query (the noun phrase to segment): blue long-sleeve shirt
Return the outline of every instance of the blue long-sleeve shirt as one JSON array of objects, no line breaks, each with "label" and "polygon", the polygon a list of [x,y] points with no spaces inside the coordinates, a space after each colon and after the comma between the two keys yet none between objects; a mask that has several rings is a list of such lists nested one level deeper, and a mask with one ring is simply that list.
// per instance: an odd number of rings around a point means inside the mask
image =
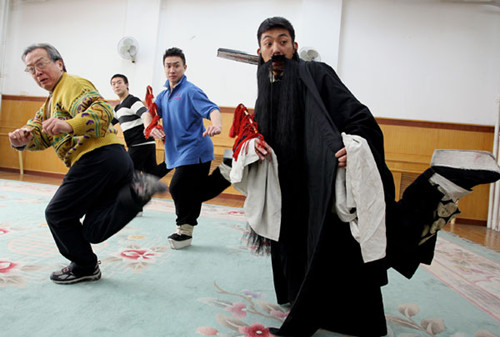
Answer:
[{"label": "blue long-sleeve shirt", "polygon": [[162,119],[164,132],[166,136],[165,143],[165,147],[166,163],[168,168],[174,168],[179,166],[203,163],[214,159],[213,143],[209,136],[203,137],[203,133],[205,130],[203,123],[203,118],[210,119],[210,114],[214,109],[219,110],[218,106],[209,100],[205,93],[199,88],[187,80],[186,76],[183,76],[177,85],[171,91],[168,79],[164,86],[168,89],[159,93],[155,101],[158,107],[158,114]]}]

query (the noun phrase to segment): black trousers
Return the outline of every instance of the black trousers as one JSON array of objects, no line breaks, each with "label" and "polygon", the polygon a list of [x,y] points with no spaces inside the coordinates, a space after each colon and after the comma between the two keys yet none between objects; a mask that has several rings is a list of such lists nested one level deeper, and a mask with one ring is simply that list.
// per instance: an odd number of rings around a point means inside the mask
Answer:
[{"label": "black trousers", "polygon": [[177,216],[176,223],[178,225],[188,224],[193,226],[197,225],[197,220],[201,211],[202,202],[209,200],[215,197],[230,186],[230,182],[225,179],[220,172],[218,167],[209,175],[211,161],[192,165],[180,166],[176,168],[170,184],[170,192],[174,201]]},{"label": "black trousers", "polygon": [[[62,183],[49,203],[45,211],[46,219],[60,253],[75,265],[73,272],[78,273],[85,273],[94,269],[97,262],[97,256],[93,253],[91,243],[98,243],[104,241],[120,230],[137,215],[143,204],[134,199],[130,185],[133,175],[133,163],[122,145],[115,144],[102,147],[84,155],[70,168]],[[79,219],[84,218],[83,222]]]},{"label": "black trousers", "polygon": [[161,178],[165,176],[171,170],[167,168],[165,162],[158,164],[156,157],[156,144],[147,144],[145,145],[133,146],[128,149],[129,154],[133,162],[134,166],[136,170],[151,174]]},{"label": "black trousers", "polygon": [[396,270],[401,274],[409,279],[413,276],[421,263],[430,264],[433,259],[437,236],[433,236],[422,244],[420,244],[422,233],[426,225],[431,225],[437,218],[436,211],[444,195],[437,187],[429,182],[429,178],[435,173],[433,169],[429,168],[424,172],[411,184],[407,188],[404,192],[402,198],[397,202],[386,202],[386,234],[387,238],[386,257],[389,266]]},{"label": "black trousers", "polygon": [[[436,234],[424,243],[419,245],[424,227],[436,221],[436,210],[444,194],[428,181],[435,171],[428,169],[417,178],[405,191],[400,201],[386,202],[386,224],[387,246],[385,259],[368,263],[363,262],[360,245],[353,238],[347,223],[342,223],[335,214],[328,213],[321,230],[319,242],[308,264],[302,283],[293,285],[298,279],[299,272],[305,268],[300,265],[303,261],[296,258],[296,251],[302,248],[300,244],[291,245],[287,243],[292,234],[284,235],[285,243],[279,242],[272,245],[273,270],[276,291],[279,303],[285,302],[283,294],[288,289],[299,289],[295,298],[291,298],[292,306],[290,312],[279,330],[273,329],[272,333],[277,336],[309,337],[313,335],[319,328],[355,336],[381,336],[387,333],[380,287],[387,283],[386,269],[392,267],[407,278],[411,278],[421,263],[431,264],[436,242]],[[293,228],[299,235],[304,235],[288,223],[282,223],[282,236],[284,230]],[[307,237],[304,236],[303,245],[307,245]],[[360,325],[359,317],[363,317],[363,321]],[[281,258],[284,253],[287,259]],[[276,287],[281,284],[281,288]]]}]

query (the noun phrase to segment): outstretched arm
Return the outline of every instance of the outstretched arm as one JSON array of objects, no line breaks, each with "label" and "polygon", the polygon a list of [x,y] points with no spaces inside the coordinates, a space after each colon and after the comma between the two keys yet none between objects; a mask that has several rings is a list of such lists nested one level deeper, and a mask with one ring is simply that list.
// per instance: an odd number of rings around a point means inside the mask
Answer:
[{"label": "outstretched arm", "polygon": [[35,136],[31,133],[31,129],[25,126],[25,127],[20,128],[8,133],[9,139],[12,147],[18,148],[22,148],[26,146],[31,140]]},{"label": "outstretched arm", "polygon": [[[156,139],[159,139],[163,140],[165,138],[165,134],[163,130],[160,128],[156,128],[156,127],[151,129],[149,137],[150,136],[151,136]],[[153,118],[150,113],[143,113],[141,116],[145,130],[146,133],[146,131],[153,120]]]},{"label": "outstretched arm", "polygon": [[36,151],[43,150],[51,146],[52,142],[52,136],[43,130],[43,123],[46,121],[44,117],[44,109],[43,107],[38,111],[36,112],[34,117],[28,121],[26,125],[10,133],[9,134],[9,139],[12,147],[16,148],[18,150],[23,150]]},{"label": "outstretched arm", "polygon": [[222,131],[222,119],[220,111],[216,109],[214,109],[210,114],[211,125],[207,126],[206,130],[203,134],[203,137],[208,136],[212,137],[221,133]]}]

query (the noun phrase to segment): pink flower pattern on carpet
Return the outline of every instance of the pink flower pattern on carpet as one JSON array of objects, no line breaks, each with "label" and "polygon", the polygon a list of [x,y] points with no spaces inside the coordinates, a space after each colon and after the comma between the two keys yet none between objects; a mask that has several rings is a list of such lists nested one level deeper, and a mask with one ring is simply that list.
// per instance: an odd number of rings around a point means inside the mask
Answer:
[{"label": "pink flower pattern on carpet", "polygon": [[231,306],[227,307],[225,310],[232,313],[234,317],[240,318],[244,318],[247,314],[246,309],[246,304],[240,302],[236,302]]},{"label": "pink flower pattern on carpet", "polygon": [[238,331],[242,333],[245,333],[245,337],[267,337],[272,336],[269,331],[269,329],[264,327],[262,324],[255,323],[249,326],[244,326],[239,328]]},{"label": "pink flower pattern on carpet", "polygon": [[[243,337],[269,337],[273,335],[269,333],[269,328],[263,324],[258,322],[254,322],[250,324],[245,323],[242,319],[250,315],[267,319],[271,319],[276,322],[275,326],[280,326],[289,312],[284,311],[280,306],[270,302],[259,299],[265,296],[260,293],[244,289],[239,293],[235,293],[222,289],[215,281],[214,284],[219,294],[225,297],[236,298],[240,301],[233,302],[222,298],[200,298],[199,301],[212,306],[222,308],[226,311],[231,312],[231,317],[221,313],[216,315],[216,321],[224,327],[244,334]],[[202,327],[197,329],[198,333],[204,335],[210,335],[217,330],[217,335],[221,334],[216,328],[210,327]]]},{"label": "pink flower pattern on carpet", "polygon": [[17,266],[17,264],[10,261],[4,261],[0,260],[0,273],[1,273],[5,274],[10,272],[11,270]]},{"label": "pink flower pattern on carpet", "polygon": [[42,269],[42,267],[35,265],[30,265],[22,263],[12,261],[8,260],[0,260],[0,287],[4,287],[13,286],[20,288],[24,288],[26,286],[26,282],[28,278],[26,276],[32,272]]},{"label": "pink flower pattern on carpet", "polygon": [[198,327],[196,330],[197,333],[201,335],[208,336],[217,336],[219,332],[217,329],[210,327]]},{"label": "pink flower pattern on carpet", "polygon": [[126,249],[121,252],[120,255],[121,256],[128,259],[137,260],[144,260],[146,261],[154,259],[156,255],[155,253],[149,250],[145,249]]},{"label": "pink flower pattern on carpet", "polygon": [[450,241],[438,238],[435,255],[433,262],[430,266],[425,266],[426,271],[427,270],[442,282],[447,285],[482,310],[486,312],[495,319],[500,321],[500,287],[500,264],[494,261],[472,251],[466,250],[460,246]]},{"label": "pink flower pattern on carpet", "polygon": [[[246,289],[238,292],[227,291],[215,284],[218,293],[216,297],[197,299],[202,302],[221,310],[216,314],[213,326],[192,327],[198,334],[206,336],[225,336],[270,337],[269,326],[279,327],[288,314],[287,310],[277,305],[274,300],[264,301],[265,295],[259,292]],[[495,296],[482,296],[489,293],[498,296],[499,272],[499,264],[452,243],[439,238],[435,258],[435,264],[425,268],[439,279],[481,309],[497,315],[500,311],[495,309]],[[23,243],[26,248],[15,258],[8,255],[0,256],[0,288],[5,287],[29,288],[30,282],[48,283],[47,277],[53,266],[46,263],[47,257],[53,256],[49,248],[56,249],[46,224],[36,224],[0,222],[0,238],[6,247],[12,248],[12,243]],[[104,265],[106,276],[112,278],[114,273],[124,273],[131,270],[135,273],[142,272],[166,260],[169,248],[163,245],[163,240],[154,241],[146,237],[133,226],[127,226],[121,234],[119,247],[114,247],[112,251],[107,250],[101,261],[111,262]],[[406,303],[398,306],[399,315],[387,315],[390,331],[398,326],[413,330],[404,336],[445,336],[447,329],[445,320],[434,317],[415,318],[419,316],[419,305],[415,303]],[[238,210],[229,210],[209,205],[203,208],[202,215],[214,219],[231,220],[222,225],[239,232],[242,228],[231,228],[231,221],[245,221],[244,213]],[[44,204],[58,187],[33,184],[28,193],[32,196],[26,200],[18,200],[18,204]],[[146,210],[175,213],[172,203],[155,199],[148,206]],[[1,191],[20,192],[20,183],[7,181],[1,184]],[[492,337],[496,335],[478,326],[474,337]],[[242,242],[229,248],[245,253],[247,249],[246,244]],[[36,231],[36,235],[18,235],[31,230],[39,225],[44,231]],[[11,235],[31,240],[13,241]],[[466,334],[457,332],[449,337],[462,337]],[[38,244],[35,251],[33,244],[26,245],[35,241]],[[474,303],[479,298],[483,299],[483,303]]]}]

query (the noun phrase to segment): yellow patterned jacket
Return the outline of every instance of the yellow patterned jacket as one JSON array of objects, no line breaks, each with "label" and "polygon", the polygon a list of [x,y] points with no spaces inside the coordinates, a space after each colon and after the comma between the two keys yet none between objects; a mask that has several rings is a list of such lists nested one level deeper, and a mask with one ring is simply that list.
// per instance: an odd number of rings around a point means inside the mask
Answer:
[{"label": "yellow patterned jacket", "polygon": [[[67,167],[71,167],[82,155],[100,147],[112,144],[123,144],[117,136],[117,130],[110,125],[114,114],[112,107],[100,96],[97,90],[91,82],[80,77],[63,73],[52,94],[32,119],[26,125],[32,129],[33,138],[25,149],[31,151],[43,150],[49,147],[53,147],[59,157]],[[51,117],[63,119],[73,127],[73,133],[66,133],[52,136],[42,131],[42,122]]]}]

